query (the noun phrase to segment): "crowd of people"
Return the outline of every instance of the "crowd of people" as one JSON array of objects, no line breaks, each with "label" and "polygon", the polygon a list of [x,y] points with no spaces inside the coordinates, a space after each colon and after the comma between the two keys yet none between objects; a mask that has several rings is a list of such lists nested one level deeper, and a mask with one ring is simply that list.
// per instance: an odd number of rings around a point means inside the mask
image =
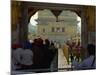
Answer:
[{"label": "crowd of people", "polygon": [[[96,54],[95,45],[93,44],[88,44],[86,49],[82,47],[80,41],[76,42],[71,42],[71,44],[68,40],[63,46],[63,49],[62,47],[65,56],[67,60],[68,64],[70,63],[68,62],[71,62],[71,65],[74,70],[78,70],[91,69],[95,69],[96,67],[96,60],[95,59],[96,57],[95,52]],[[83,59],[82,55],[83,56],[85,56],[85,54],[87,51],[87,57]],[[69,57],[71,60],[71,61],[69,61]]]},{"label": "crowd of people", "polygon": [[[30,41],[23,42],[20,44],[16,43],[18,44],[12,44],[12,69],[15,70],[30,69],[35,69],[35,72],[39,72],[42,70],[40,69],[45,69],[44,71],[45,73],[47,69],[47,71],[51,71],[50,69],[51,63],[52,63],[55,56],[55,55],[57,56],[58,51],[56,47],[55,47],[53,42],[51,42],[47,39],[43,40],[42,38],[38,38],[34,39],[33,43],[28,42]],[[58,61],[56,58],[55,61]],[[56,67],[57,69],[57,66]]]},{"label": "crowd of people", "polygon": [[[71,43],[68,41],[61,46],[55,42],[54,41],[50,41],[47,39],[43,40],[42,38],[37,38],[32,41],[34,42],[25,41],[19,44],[18,43],[16,44],[12,44],[12,68],[13,70],[34,69],[36,73],[37,72],[44,72],[57,71],[58,69],[58,50],[60,47],[62,51],[63,49],[64,56],[65,56],[68,63],[69,65],[69,62],[72,62],[71,63],[73,67],[73,69],[89,69],[93,68],[93,70],[96,66],[95,59],[95,45],[91,44],[90,43],[87,47],[87,50],[89,54],[89,57],[85,59],[82,61],[80,61],[82,53],[81,54],[82,47],[80,42],[71,42]],[[69,61],[69,57],[71,60],[71,61]]]},{"label": "crowd of people", "polygon": [[73,65],[73,69],[76,70],[83,70],[96,69],[96,48],[94,44],[88,44],[87,47],[88,57],[83,60],[84,61],[78,62],[75,60],[73,60],[72,65]]},{"label": "crowd of people", "polygon": [[[81,43],[79,42],[71,42],[67,41],[67,43],[66,41],[62,47],[63,51],[69,65],[69,62],[72,62],[74,60],[72,59],[77,59],[79,63],[81,56],[81,49],[82,51]],[[71,59],[71,61],[68,60]]]}]

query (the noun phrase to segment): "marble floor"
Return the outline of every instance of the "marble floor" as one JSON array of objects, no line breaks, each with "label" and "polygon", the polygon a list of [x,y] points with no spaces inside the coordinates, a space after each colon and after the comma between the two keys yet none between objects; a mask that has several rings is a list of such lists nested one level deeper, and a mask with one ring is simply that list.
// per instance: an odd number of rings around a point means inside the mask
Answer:
[{"label": "marble floor", "polygon": [[[63,50],[62,49],[58,49],[58,68],[61,69],[67,68],[71,68],[71,65],[69,65],[68,66],[67,61],[63,53]],[[64,70],[60,70],[58,71],[62,71]]]}]

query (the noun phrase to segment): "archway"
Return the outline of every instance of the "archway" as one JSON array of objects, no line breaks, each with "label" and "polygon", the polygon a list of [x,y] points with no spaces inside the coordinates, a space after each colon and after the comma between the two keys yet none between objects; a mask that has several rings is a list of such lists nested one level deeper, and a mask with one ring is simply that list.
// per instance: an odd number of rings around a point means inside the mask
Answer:
[{"label": "archway", "polygon": [[[82,22],[82,26],[83,26],[81,30],[82,30],[82,33],[85,32],[82,36],[81,34],[82,44],[83,47],[84,45],[87,46],[87,41],[88,43],[87,39],[86,35],[87,37],[87,28],[86,30],[87,26],[86,28],[86,22],[85,15],[83,11],[84,10],[81,10],[82,7],[81,6],[77,6],[73,5],[73,6],[68,5],[68,8],[67,6],[59,5],[58,6],[55,10],[55,8],[52,4],[52,6],[50,5],[49,7],[49,3],[47,6],[47,4],[43,4],[43,6],[41,2],[38,7],[38,2],[37,5],[34,5],[34,3],[30,3],[28,4],[27,2],[27,7],[26,5],[27,9],[25,9],[26,13],[24,12],[23,11],[24,15],[22,16],[24,16],[28,15],[27,16],[26,19],[25,18],[25,16],[24,18],[26,20],[28,20],[26,22],[24,21],[26,23],[27,22],[27,24],[25,24],[23,24],[27,26],[26,29],[27,27],[27,29],[24,33],[27,38],[28,33],[27,35],[26,31],[28,30],[28,24],[29,18],[30,20],[29,16],[30,18],[30,12],[27,13],[27,12],[29,8],[34,9],[32,10],[31,10],[33,14],[31,14],[32,15],[34,15],[37,11],[41,10],[42,11],[45,9],[47,9],[51,11],[54,15],[55,16],[55,20],[52,20],[56,22],[55,23],[61,24],[59,22],[59,18],[58,18],[60,14],[63,10],[69,10],[78,14],[78,16],[79,16],[83,19],[81,20]],[[40,34],[39,37],[42,37],[40,36],[42,34],[42,36],[46,35],[44,34],[45,30],[44,28],[41,29],[43,30],[39,29],[41,31],[37,32]],[[58,31],[58,34],[60,30],[59,26],[56,30],[57,33]],[[51,29],[53,33],[55,30],[54,28]],[[64,26],[61,31],[62,33],[64,29]],[[52,37],[52,38],[56,38],[57,39],[56,37]],[[47,28],[48,30],[51,28]],[[58,38],[57,42],[59,40]],[[27,40],[29,39],[24,39]],[[87,55],[82,55],[85,56]],[[41,33],[42,31],[43,33]],[[75,34],[74,36],[76,36]],[[85,38],[85,42],[84,40]]]},{"label": "archway", "polygon": [[[77,46],[78,42],[81,42],[81,20],[79,16],[74,12],[73,11],[63,10],[58,16],[56,21],[56,19],[55,15],[51,12],[54,12],[54,10],[52,11],[45,9],[43,10],[38,10],[30,19],[29,27],[28,31],[31,32],[27,35],[31,36],[29,38],[30,40],[34,40],[35,38],[40,37],[43,39],[47,39],[48,37],[49,41],[54,41],[59,44],[60,44],[62,48],[63,45],[64,42],[65,44],[68,40],[70,43],[75,42]],[[66,50],[65,52],[61,47],[61,49],[59,47],[58,54],[58,68],[68,68],[67,60],[65,59],[67,59],[66,56]],[[78,51],[74,51],[74,53],[76,52]],[[62,51],[60,50],[62,49]],[[62,55],[63,53],[63,57]],[[64,62],[65,61],[67,62]],[[62,65],[64,66],[61,66]]]}]

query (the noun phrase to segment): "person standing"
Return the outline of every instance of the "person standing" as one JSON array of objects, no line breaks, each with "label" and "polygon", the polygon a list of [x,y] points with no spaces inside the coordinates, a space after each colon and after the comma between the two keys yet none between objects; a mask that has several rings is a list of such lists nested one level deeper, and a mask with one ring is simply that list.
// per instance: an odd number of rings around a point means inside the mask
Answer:
[{"label": "person standing", "polygon": [[32,69],[33,61],[33,54],[32,50],[28,49],[24,49],[22,54],[21,57],[20,63],[23,70],[24,69]]},{"label": "person standing", "polygon": [[63,46],[63,52],[67,60],[67,61],[69,65],[69,46],[66,42]]},{"label": "person standing", "polygon": [[81,62],[79,64],[77,61],[73,61],[74,70],[75,69],[82,70],[91,69],[95,69],[96,67],[96,58],[95,51],[96,53],[95,46],[94,44],[88,44],[87,48],[89,56]]},{"label": "person standing", "polygon": [[23,52],[23,49],[21,45],[17,44],[13,44],[12,47],[12,70],[20,69],[21,67],[20,63],[21,61],[21,56]]}]

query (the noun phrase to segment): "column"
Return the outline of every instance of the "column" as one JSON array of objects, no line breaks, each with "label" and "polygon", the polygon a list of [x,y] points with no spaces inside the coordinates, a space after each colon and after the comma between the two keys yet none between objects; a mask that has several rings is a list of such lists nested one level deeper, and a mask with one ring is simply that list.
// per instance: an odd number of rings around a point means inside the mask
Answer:
[{"label": "column", "polygon": [[27,41],[28,37],[28,11],[27,4],[23,2],[21,6],[21,17],[19,31],[19,41],[22,42]]},{"label": "column", "polygon": [[86,16],[84,11],[82,11],[81,14],[81,39],[82,43],[81,43],[83,48],[81,53],[82,57],[82,59],[86,58],[87,56],[87,51],[86,47],[87,49],[88,39],[88,34],[87,23]]}]

